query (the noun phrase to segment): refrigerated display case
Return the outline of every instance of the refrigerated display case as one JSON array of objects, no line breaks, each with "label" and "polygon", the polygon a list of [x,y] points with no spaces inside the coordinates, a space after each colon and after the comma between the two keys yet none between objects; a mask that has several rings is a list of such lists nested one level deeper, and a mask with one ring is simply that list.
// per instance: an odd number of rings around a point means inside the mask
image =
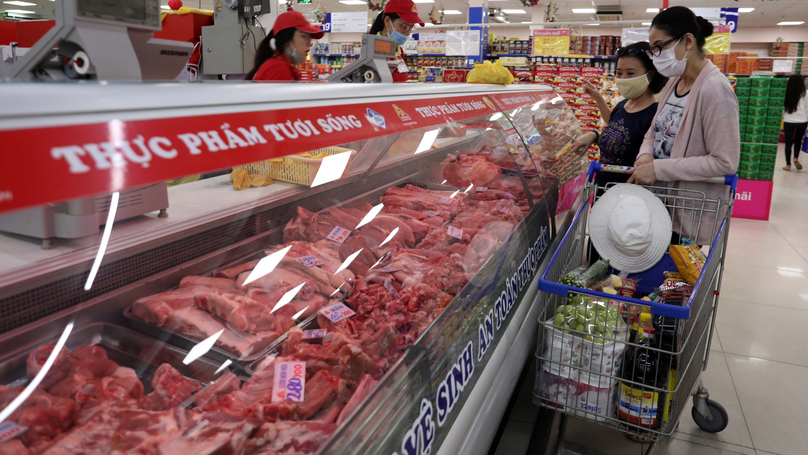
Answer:
[{"label": "refrigerated display case", "polygon": [[[68,216],[78,200],[108,199],[101,234],[78,238],[52,238],[53,249],[43,250],[37,238],[0,232],[0,425],[4,425],[0,451],[26,453],[178,453],[191,450],[222,453],[471,453],[482,450],[496,414],[481,412],[494,396],[513,388],[518,371],[501,371],[501,366],[524,363],[536,332],[535,275],[571,211],[563,200],[565,189],[584,170],[585,157],[568,153],[580,129],[566,104],[549,87],[302,85],[249,84],[149,85],[103,84],[94,85],[0,84],[0,136],[6,164],[0,168],[0,217],[43,205]],[[121,199],[125,190],[170,180],[185,182],[168,188],[168,218],[156,212],[114,223],[116,209],[139,201]]]}]

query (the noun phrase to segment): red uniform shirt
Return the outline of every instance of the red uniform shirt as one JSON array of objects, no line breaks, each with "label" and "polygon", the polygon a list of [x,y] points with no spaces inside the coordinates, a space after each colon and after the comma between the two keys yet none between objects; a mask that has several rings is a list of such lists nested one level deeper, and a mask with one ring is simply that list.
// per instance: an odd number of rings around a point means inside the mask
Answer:
[{"label": "red uniform shirt", "polygon": [[299,81],[301,77],[300,73],[294,65],[284,56],[277,52],[274,56],[265,61],[253,77],[253,81]]}]

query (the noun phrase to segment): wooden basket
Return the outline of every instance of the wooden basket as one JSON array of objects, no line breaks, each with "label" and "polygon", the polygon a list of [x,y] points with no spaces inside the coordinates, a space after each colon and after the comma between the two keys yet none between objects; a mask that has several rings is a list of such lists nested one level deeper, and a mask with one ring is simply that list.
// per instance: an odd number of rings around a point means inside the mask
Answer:
[{"label": "wooden basket", "polygon": [[269,177],[275,180],[300,184],[310,187],[313,182],[322,163],[323,157],[347,152],[351,153],[350,157],[341,178],[347,176],[352,161],[357,154],[355,150],[338,147],[327,147],[308,152],[308,154],[322,157],[316,158],[310,158],[294,155],[234,167],[245,169],[250,173]]}]

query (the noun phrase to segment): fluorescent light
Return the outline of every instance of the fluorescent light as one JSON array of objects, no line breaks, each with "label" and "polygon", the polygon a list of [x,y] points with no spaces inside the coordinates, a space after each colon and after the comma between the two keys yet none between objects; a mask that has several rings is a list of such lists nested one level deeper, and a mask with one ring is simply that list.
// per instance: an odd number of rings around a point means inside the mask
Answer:
[{"label": "fluorescent light", "polygon": [[756,9],[753,7],[744,7],[742,8],[738,8],[738,12],[741,13],[748,13],[753,11]]},{"label": "fluorescent light", "polygon": [[444,14],[447,15],[459,15],[463,13],[457,10],[444,10]]},{"label": "fluorescent light", "polygon": [[572,12],[576,14],[592,14],[596,13],[596,9],[594,8],[572,8]]},{"label": "fluorescent light", "polygon": [[641,24],[645,26],[649,26],[652,25],[652,22],[642,22]]},{"label": "fluorescent light", "polygon": [[[161,9],[168,10],[172,9],[171,8],[170,6],[166,5],[161,5]],[[284,2],[285,4],[285,0],[284,0]]]},{"label": "fluorescent light", "polygon": [[425,132],[420,143],[416,149],[415,154],[421,153],[431,149],[439,133],[440,129],[436,129]]},{"label": "fluorescent light", "polygon": [[646,13],[659,13],[659,8],[647,8],[646,11]]},{"label": "fluorescent light", "polygon": [[94,280],[98,271],[107,247],[118,206],[119,196],[119,192],[114,192],[111,197],[107,218],[104,230],[97,254],[84,287],[85,291],[89,291],[91,288]]},{"label": "fluorescent light", "polygon": [[281,250],[277,251],[266,257],[262,258],[241,286],[246,286],[250,283],[272,272],[277,266],[291,248],[291,245]]},{"label": "fluorescent light", "polygon": [[435,3],[434,0],[415,0],[412,2],[417,3]]},{"label": "fluorescent light", "polygon": [[21,1],[14,0],[12,1],[5,1],[2,3],[17,6],[36,6],[36,3]]},{"label": "fluorescent light", "polygon": [[506,14],[526,14],[526,11],[522,9],[503,9],[502,12]]},{"label": "fluorescent light", "polygon": [[365,5],[366,3],[365,1],[361,0],[340,0],[340,3],[348,5]]},{"label": "fluorescent light", "polygon": [[529,24],[533,22],[531,21],[523,21],[520,23],[525,24]]},{"label": "fluorescent light", "polygon": [[590,23],[586,24],[583,25],[587,26],[598,26],[601,24],[599,23]]},{"label": "fluorescent light", "polygon": [[785,22],[781,22],[777,23],[777,25],[782,26],[801,25],[805,23],[804,21],[783,21]]},{"label": "fluorescent light", "polygon": [[183,361],[183,364],[188,365],[199,358],[206,354],[212,348],[219,337],[221,336],[225,329],[221,329],[220,331],[200,342],[193,347],[189,352],[186,357]]},{"label": "fluorescent light", "polygon": [[360,222],[354,229],[357,229],[363,226],[373,220],[384,207],[384,203],[380,203],[373,207],[372,207],[370,211],[366,214]]},{"label": "fluorescent light", "polygon": [[24,14],[35,14],[35,12],[34,11],[22,10],[14,9],[10,9],[12,10],[6,10],[7,13]]},{"label": "fluorescent light", "polygon": [[347,151],[335,155],[325,156],[322,161],[314,180],[311,185],[312,188],[341,178],[351,158],[351,152]]}]

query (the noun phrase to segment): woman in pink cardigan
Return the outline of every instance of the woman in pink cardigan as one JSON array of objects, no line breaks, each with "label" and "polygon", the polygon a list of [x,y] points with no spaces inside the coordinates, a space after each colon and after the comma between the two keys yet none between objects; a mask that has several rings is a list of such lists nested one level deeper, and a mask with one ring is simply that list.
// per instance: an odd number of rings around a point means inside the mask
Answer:
[{"label": "woman in pink cardigan", "polygon": [[[703,50],[705,39],[713,33],[713,25],[686,7],[676,6],[663,11],[653,19],[649,35],[650,55],[659,74],[671,78],[660,96],[657,112],[652,125],[644,139],[629,183],[651,185],[658,181],[669,182],[668,187],[703,192],[708,199],[729,198],[729,188],[723,185],[698,183],[709,178],[734,174],[737,169],[740,153],[739,110],[737,99],[728,80],[712,62],[705,58]],[[715,207],[707,207],[701,220],[696,210],[678,210],[674,222],[674,232],[703,245],[711,243],[715,226]],[[671,193],[692,196],[679,190]]]}]

